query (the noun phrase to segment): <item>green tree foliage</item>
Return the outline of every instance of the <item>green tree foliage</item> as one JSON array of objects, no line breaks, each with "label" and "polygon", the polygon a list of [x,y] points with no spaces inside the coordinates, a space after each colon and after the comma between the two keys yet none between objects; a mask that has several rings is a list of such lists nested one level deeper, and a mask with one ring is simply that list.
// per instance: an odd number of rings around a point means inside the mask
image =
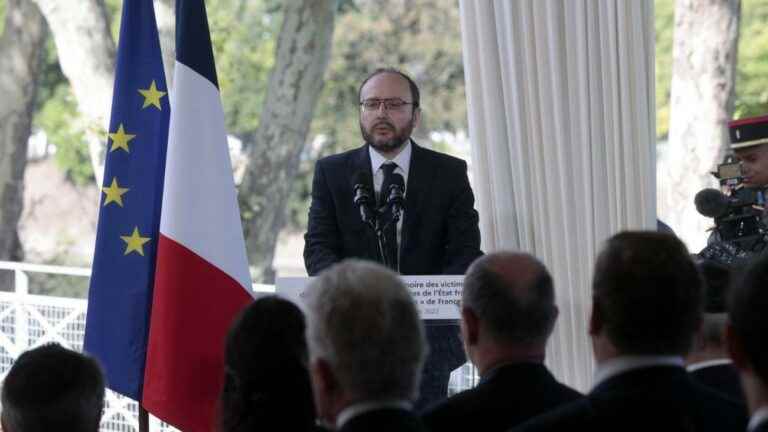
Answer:
[{"label": "green tree foliage", "polygon": [[238,136],[252,133],[257,129],[267,84],[268,74],[274,64],[275,42],[281,19],[279,4],[272,1],[217,0],[208,3],[208,10],[213,47],[216,57],[216,64],[228,133]]},{"label": "green tree foliage", "polygon": [[442,148],[441,143],[432,142],[429,132],[438,131],[456,132],[467,128],[465,94],[458,4],[442,0],[391,0],[383,8],[381,2],[370,0],[359,0],[342,9],[337,20],[332,57],[327,74],[326,84],[313,120],[311,136],[316,137],[304,154],[289,207],[289,220],[293,229],[304,230],[306,221],[314,162],[319,157],[360,146],[358,86],[363,78],[378,67],[396,67],[411,75],[420,86],[422,105],[422,123],[415,135],[419,142],[435,148]]},{"label": "green tree foliage", "polygon": [[45,50],[45,58],[38,92],[36,113],[33,119],[33,129],[45,131],[48,141],[56,146],[56,152],[55,159],[59,167],[65,172],[67,179],[77,184],[85,184],[93,181],[94,177],[87,146],[82,130],[79,125],[82,124],[77,109],[77,105],[67,80],[59,66],[54,41],[49,37]]},{"label": "green tree foliage", "polygon": [[768,20],[768,0],[742,0],[742,7],[740,37],[738,51],[738,61],[736,91],[737,95],[734,116],[737,118],[768,114],[768,86],[766,82],[768,78],[768,28],[765,24]]},{"label": "green tree foliage", "polygon": [[[442,0],[391,0],[385,9],[375,0],[344,0],[339,3],[339,16],[334,39],[333,56],[328,70],[326,83],[311,129],[311,143],[305,152],[289,207],[290,225],[302,230],[306,222],[312,170],[316,158],[360,145],[357,88],[362,78],[377,67],[390,66],[401,68],[415,78],[421,87],[423,108],[422,125],[416,133],[419,142],[442,149],[441,143],[430,141],[430,132],[466,130],[466,114],[458,5]],[[208,0],[207,7],[228,133],[243,138],[257,130],[269,72],[274,63],[275,40],[281,21],[281,0]],[[79,126],[77,107],[57,62],[55,48],[50,43],[38,110],[35,117],[35,127],[43,129],[57,148],[56,160],[71,180],[80,183],[92,180],[93,176],[86,145]],[[118,38],[121,4],[120,0],[107,0],[113,34]]]},{"label": "green tree foliage", "polygon": [[0,35],[2,34],[4,29],[5,15],[5,11],[6,5],[5,0],[0,0]]},{"label": "green tree foliage", "polygon": [[[768,19],[768,0],[742,0],[740,34],[738,49],[736,95],[734,118],[739,118],[757,115],[768,114],[768,86],[766,82],[768,75],[768,28],[765,24]],[[667,138],[669,124],[669,109],[672,63],[672,46],[674,23],[674,0],[655,0],[656,50],[656,98],[657,120],[657,139],[662,140]]]}]

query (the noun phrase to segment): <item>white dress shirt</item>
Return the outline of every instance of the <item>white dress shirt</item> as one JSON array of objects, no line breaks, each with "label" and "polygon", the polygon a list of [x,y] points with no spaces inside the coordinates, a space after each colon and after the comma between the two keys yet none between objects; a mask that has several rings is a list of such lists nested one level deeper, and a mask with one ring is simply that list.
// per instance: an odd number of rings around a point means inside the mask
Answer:
[{"label": "white dress shirt", "polygon": [[691,364],[687,366],[687,372],[693,372],[697,370],[713,366],[716,366],[732,364],[731,360],[727,358],[720,359],[716,359],[699,362]]},{"label": "white dress shirt", "polygon": [[[384,173],[380,166],[389,161],[371,146],[369,146],[369,151],[371,162],[371,171],[373,174],[373,180],[376,197],[379,196],[383,182]],[[394,172],[402,175],[406,186],[404,197],[407,192],[408,176],[412,151],[412,147],[410,139],[405,144],[400,153],[392,160],[397,166]],[[402,225],[405,213],[408,209],[404,209],[397,224],[396,230],[396,234],[398,246],[398,262],[399,260],[399,253],[402,240]]]}]

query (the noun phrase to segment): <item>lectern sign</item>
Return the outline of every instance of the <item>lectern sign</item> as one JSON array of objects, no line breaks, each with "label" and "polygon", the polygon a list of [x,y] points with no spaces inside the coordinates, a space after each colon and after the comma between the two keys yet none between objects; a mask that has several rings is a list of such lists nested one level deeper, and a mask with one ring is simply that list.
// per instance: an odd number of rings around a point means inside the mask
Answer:
[{"label": "lectern sign", "polygon": [[[423,320],[442,319],[460,320],[460,302],[463,286],[463,276],[454,276],[436,275],[434,276],[401,276],[402,280],[410,292]],[[311,279],[303,277],[285,277],[276,279],[276,293],[293,301],[303,307],[303,299],[307,285]]]}]

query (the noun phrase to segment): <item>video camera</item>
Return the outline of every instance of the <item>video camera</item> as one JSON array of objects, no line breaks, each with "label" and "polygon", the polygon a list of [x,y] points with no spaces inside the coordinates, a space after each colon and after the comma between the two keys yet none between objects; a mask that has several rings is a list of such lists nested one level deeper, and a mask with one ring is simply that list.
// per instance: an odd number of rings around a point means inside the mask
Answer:
[{"label": "video camera", "polygon": [[727,249],[729,254],[737,256],[726,259],[716,256],[708,257],[732,265],[736,260],[747,259],[763,250],[768,243],[768,229],[763,219],[765,204],[765,191],[761,188],[744,187],[741,165],[733,155],[728,155],[712,175],[719,180],[721,190],[713,189],[705,189],[697,193],[694,201],[698,212],[705,216],[714,218],[715,226],[712,230],[714,234],[710,245],[699,253],[700,256],[724,254],[723,248]]}]

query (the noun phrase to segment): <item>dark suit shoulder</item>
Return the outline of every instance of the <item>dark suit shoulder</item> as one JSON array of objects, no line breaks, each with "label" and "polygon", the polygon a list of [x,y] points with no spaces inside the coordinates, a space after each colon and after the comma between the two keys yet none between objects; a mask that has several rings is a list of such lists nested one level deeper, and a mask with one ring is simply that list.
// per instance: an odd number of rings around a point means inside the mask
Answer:
[{"label": "dark suit shoulder", "polygon": [[422,157],[442,167],[450,169],[466,169],[467,164],[463,159],[444,153],[418,146],[414,146],[414,152],[420,152]]},{"label": "dark suit shoulder", "polygon": [[723,364],[721,365],[709,366],[697,369],[690,372],[690,376],[698,383],[718,392],[738,402],[744,403],[745,399],[741,385],[738,372],[732,364]]},{"label": "dark suit shoulder", "polygon": [[640,370],[623,373],[600,384],[582,401],[578,401],[536,418],[524,424],[517,430],[527,432],[571,429],[601,431],[695,430],[703,432],[729,430],[743,430],[746,426],[746,410],[737,403],[693,382],[683,368],[663,367],[651,367]]},{"label": "dark suit shoulder", "polygon": [[365,151],[367,151],[367,146],[363,144],[363,146],[342,152],[320,158],[316,163],[326,168],[342,168],[347,166],[347,164],[363,156]]},{"label": "dark suit shoulder", "polygon": [[763,421],[763,422],[759,424],[754,428],[752,432],[768,432],[768,421]]},{"label": "dark suit shoulder", "polygon": [[484,424],[484,430],[491,432],[505,430],[538,415],[551,410],[556,407],[584,397],[579,392],[558,382],[543,365],[523,364],[506,366],[496,372],[490,377],[474,388],[460,393],[433,407],[423,414],[424,423],[432,430],[467,430],[480,423]]}]

